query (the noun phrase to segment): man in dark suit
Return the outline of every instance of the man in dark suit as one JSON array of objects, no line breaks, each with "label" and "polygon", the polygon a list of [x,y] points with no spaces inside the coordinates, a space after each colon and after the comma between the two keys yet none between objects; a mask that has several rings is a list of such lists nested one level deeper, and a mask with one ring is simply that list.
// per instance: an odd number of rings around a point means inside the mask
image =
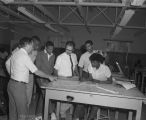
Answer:
[{"label": "man in dark suit", "polygon": [[54,46],[53,42],[49,41],[47,41],[45,47],[45,49],[43,51],[39,52],[36,58],[36,66],[41,70],[47,74],[51,75],[52,73],[53,75],[54,67],[55,55],[53,53]]},{"label": "man in dark suit", "polygon": [[[36,66],[45,73],[49,75],[52,75],[54,71],[55,54],[54,56],[53,52],[54,46],[53,42],[49,41],[47,41],[45,45],[45,46],[44,50],[40,51],[37,55],[36,60]],[[37,80],[37,84],[40,86],[43,82],[43,84],[47,84],[48,83],[47,80],[41,79],[43,78],[37,78],[40,80]],[[50,113],[54,113],[53,112],[55,108],[55,104],[52,103],[51,111],[50,109],[49,111]],[[40,90],[43,96],[43,100],[44,98],[44,91]],[[41,100],[40,102],[42,102]]]}]

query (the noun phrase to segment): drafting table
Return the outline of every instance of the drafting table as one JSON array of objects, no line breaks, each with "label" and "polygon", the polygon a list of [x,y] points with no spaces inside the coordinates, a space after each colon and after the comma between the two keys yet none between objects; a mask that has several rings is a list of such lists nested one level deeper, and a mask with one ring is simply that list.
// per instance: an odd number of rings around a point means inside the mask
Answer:
[{"label": "drafting table", "polygon": [[[71,102],[81,103],[109,107],[121,109],[133,110],[136,111],[136,120],[140,120],[141,118],[142,103],[146,103],[146,98],[136,87],[128,90],[122,87],[119,87],[113,84],[100,84],[99,83],[98,88],[96,84],[86,83],[87,82],[80,83],[77,81],[70,81],[68,82],[63,80],[59,80],[47,85],[42,86],[43,90],[44,88],[46,92],[45,95],[45,99],[44,116],[44,120],[48,120],[48,114],[49,100],[52,99],[62,101],[68,101],[67,96],[72,97],[73,99]],[[129,120],[132,120],[132,114],[133,113],[129,112],[131,116],[128,117]],[[57,110],[57,116],[59,119],[59,110]],[[102,88],[104,89],[99,89]],[[57,106],[59,105],[58,103]],[[106,90],[107,88],[107,92]]]}]

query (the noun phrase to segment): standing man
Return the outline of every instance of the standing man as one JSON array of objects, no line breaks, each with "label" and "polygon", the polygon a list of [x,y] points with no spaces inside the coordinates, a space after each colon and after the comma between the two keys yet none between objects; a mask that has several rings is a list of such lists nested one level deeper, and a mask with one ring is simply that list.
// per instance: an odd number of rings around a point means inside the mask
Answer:
[{"label": "standing man", "polygon": [[[93,42],[91,40],[87,40],[85,43],[86,52],[85,53],[81,55],[78,66],[79,66],[79,76],[81,81],[88,80],[89,74],[88,68],[90,64],[90,62],[89,58],[93,53],[97,52],[101,54],[103,53],[99,50],[93,50]],[[83,119],[84,118],[85,110],[86,110],[84,105],[80,104],[78,104],[75,109],[75,111],[74,116],[75,120]]]},{"label": "standing man", "polygon": [[93,52],[93,42],[91,40],[87,40],[85,43],[86,52],[83,54],[82,54],[80,59],[79,62],[78,67],[79,65],[79,70],[80,80],[82,80],[82,78],[88,78],[89,74],[88,71],[88,67],[90,63],[89,57],[93,54],[94,50]]},{"label": "standing man", "polygon": [[55,72],[57,76],[67,77],[76,76],[78,75],[77,62],[78,64],[77,59],[76,53],[75,55],[73,52],[75,46],[73,41],[68,41],[66,44],[65,48],[65,52],[58,56],[54,67],[55,68]]},{"label": "standing man", "polygon": [[[55,72],[57,76],[67,77],[71,77],[77,75],[78,75],[77,64],[77,59],[76,54],[73,53],[74,47],[75,46],[73,41],[68,41],[66,44],[65,48],[65,52],[58,56],[54,67],[55,68]],[[73,108],[72,104],[65,103],[61,103],[61,111],[60,109],[61,118],[64,120],[66,119],[66,111]]]},{"label": "standing man", "polygon": [[6,61],[6,66],[7,70],[10,75],[10,79],[8,85],[8,89],[7,87],[9,98],[9,120],[26,120],[29,118],[28,113],[28,101],[26,91],[26,84],[30,83],[29,82],[29,71],[33,73],[38,76],[46,78],[53,82],[54,78],[55,77],[50,76],[39,70],[38,69],[34,64],[30,58],[28,54],[33,50],[33,42],[31,38],[23,37],[20,41],[21,46],[20,49],[13,53],[10,58]]},{"label": "standing man", "polygon": [[[54,71],[55,54],[54,56],[53,52],[54,46],[53,42],[49,41],[47,41],[45,45],[45,49],[39,52],[36,58],[36,66],[45,73],[49,75],[52,75]],[[51,113],[53,113],[53,112],[55,108],[55,104],[51,103],[52,106],[49,108],[52,108],[48,111]],[[36,78],[39,80],[37,81],[40,86],[44,81],[45,83],[45,80],[41,78]],[[44,97],[45,91],[41,90],[43,95],[43,99]],[[45,100],[40,99],[43,100],[40,102],[42,103],[44,102],[41,102]]]},{"label": "standing man", "polygon": [[[32,38],[31,38],[33,42],[33,46],[34,48],[29,54],[30,59],[31,57],[32,62],[35,62],[36,58],[37,55],[39,50],[40,50],[41,44],[40,38],[37,36],[32,36]],[[27,92],[26,90],[27,93],[28,105],[29,108],[31,101],[33,92],[34,80],[34,74],[32,73],[30,73],[29,78],[29,83],[27,84],[26,85],[27,90],[26,88]]]}]

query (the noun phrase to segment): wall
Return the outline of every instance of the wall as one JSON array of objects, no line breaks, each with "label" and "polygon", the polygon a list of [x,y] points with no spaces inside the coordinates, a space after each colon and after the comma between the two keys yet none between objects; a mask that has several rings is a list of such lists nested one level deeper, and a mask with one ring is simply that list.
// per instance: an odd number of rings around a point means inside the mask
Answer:
[{"label": "wall", "polygon": [[6,45],[10,44],[10,40],[13,39],[14,35],[13,34],[9,29],[4,29],[6,30],[1,30],[0,33],[0,44],[8,44]]},{"label": "wall", "polygon": [[[73,39],[76,44],[76,48],[80,48],[80,46],[84,44],[85,41],[89,39],[93,40],[94,44],[94,48],[96,49],[100,49],[105,50],[106,48],[106,42],[104,40],[105,38],[109,38],[110,36],[110,32],[111,28],[96,27],[92,27],[91,29],[91,33],[87,32],[87,31],[85,27],[75,26],[70,26],[72,27],[67,27],[72,31],[69,33],[66,32],[64,36],[67,36]],[[130,46],[129,52],[131,53],[135,53],[146,54],[146,49],[145,44],[146,46],[146,39],[145,41],[146,35],[146,34],[144,34],[138,37],[134,37],[133,35],[134,31],[123,30],[120,34],[115,37],[114,39],[121,40],[132,41],[131,48]],[[24,36],[28,36],[37,35],[40,37],[43,44],[52,36],[58,36],[60,37],[61,35],[53,33],[50,31],[46,29],[33,29],[32,31],[22,30],[21,31],[19,30],[20,33],[18,34],[15,33],[14,39],[11,39],[12,46],[16,43],[17,43],[20,38]],[[8,37],[7,39],[9,39]]]}]

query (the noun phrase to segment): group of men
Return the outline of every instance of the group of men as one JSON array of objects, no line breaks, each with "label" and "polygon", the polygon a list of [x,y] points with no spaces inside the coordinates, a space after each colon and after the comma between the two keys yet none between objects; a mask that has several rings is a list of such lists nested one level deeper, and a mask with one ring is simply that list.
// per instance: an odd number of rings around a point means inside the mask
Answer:
[{"label": "group of men", "polygon": [[[93,50],[93,43],[90,39],[85,42],[86,53],[82,54],[78,63],[76,54],[74,53],[75,45],[73,41],[67,41],[66,45],[65,46],[65,52],[59,55],[55,58],[55,55],[53,53],[54,46],[53,42],[49,41],[47,41],[43,50],[39,51],[40,39],[36,36],[34,36],[30,38],[26,37],[22,38],[19,42],[19,46],[14,50],[9,58],[6,62],[6,68],[10,75],[10,80],[8,84],[8,89],[7,87],[9,98],[9,120],[25,120],[30,119],[28,115],[28,109],[31,101],[33,81],[34,74],[39,77],[39,81],[43,82],[44,78],[48,79],[48,81],[52,81],[56,80],[56,76],[66,77],[79,76],[80,81],[82,81],[89,80],[93,82],[104,83],[112,83],[111,74],[111,72],[109,68],[104,64],[105,58],[101,51],[96,50],[98,51]],[[64,115],[66,111],[71,105],[62,104],[63,110],[62,116],[64,120],[66,116]],[[82,119],[83,115],[77,114],[73,118],[78,120]],[[79,113],[77,108],[83,108],[84,106],[77,105],[76,110],[75,108],[75,113]],[[93,112],[96,111],[96,107],[93,107]],[[92,114],[91,115],[90,120],[94,118]]]}]

